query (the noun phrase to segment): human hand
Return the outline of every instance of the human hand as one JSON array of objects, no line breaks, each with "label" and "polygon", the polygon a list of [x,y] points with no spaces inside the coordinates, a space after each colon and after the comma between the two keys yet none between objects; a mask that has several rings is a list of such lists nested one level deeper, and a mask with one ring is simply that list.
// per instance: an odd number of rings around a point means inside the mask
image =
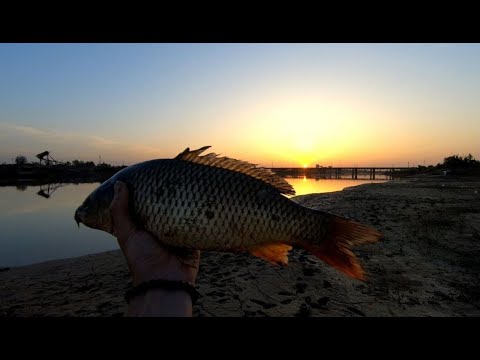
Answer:
[{"label": "human hand", "polygon": [[117,239],[126,259],[132,275],[133,285],[137,285],[142,282],[154,279],[160,279],[186,281],[194,284],[197,276],[199,264],[200,254],[199,250],[186,252],[184,256],[174,254],[162,245],[158,239],[148,232],[143,230],[138,229],[129,216],[128,207],[128,199],[129,201],[128,189],[125,183],[118,181],[114,186],[115,194],[110,206],[113,224],[113,234]]},{"label": "human hand", "polygon": [[[118,181],[114,184],[115,194],[110,206],[113,225],[113,235],[117,237],[118,242],[125,257],[132,276],[133,287],[141,283],[154,279],[162,279],[188,282],[194,285],[198,272],[200,255],[200,251],[187,251],[181,255],[175,254],[160,243],[158,239],[150,233],[137,228],[129,216],[128,207],[128,189],[125,183]],[[140,296],[133,299],[129,310],[129,315],[146,315],[150,316],[165,315],[169,316],[184,315],[191,316],[191,301],[189,295],[185,292],[180,291],[170,292],[159,289],[149,291],[150,295]]]}]

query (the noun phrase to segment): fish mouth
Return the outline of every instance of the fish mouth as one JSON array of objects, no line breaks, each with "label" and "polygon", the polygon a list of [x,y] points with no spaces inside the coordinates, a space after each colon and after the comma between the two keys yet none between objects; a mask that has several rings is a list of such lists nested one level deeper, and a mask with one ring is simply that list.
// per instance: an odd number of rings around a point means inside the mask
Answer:
[{"label": "fish mouth", "polygon": [[74,218],[76,222],[78,227],[79,227],[79,226],[82,221],[82,219],[79,213],[79,212],[78,208],[75,212]]}]

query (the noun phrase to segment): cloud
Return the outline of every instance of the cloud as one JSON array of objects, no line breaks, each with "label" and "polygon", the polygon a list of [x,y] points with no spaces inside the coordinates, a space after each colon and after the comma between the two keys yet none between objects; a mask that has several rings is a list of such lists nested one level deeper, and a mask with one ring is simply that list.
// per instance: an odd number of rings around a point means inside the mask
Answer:
[{"label": "cloud", "polygon": [[[16,130],[23,133],[34,136],[47,136],[50,135],[46,132],[42,130],[27,126],[14,125],[10,125],[11,127]],[[10,126],[8,124],[4,124],[8,126]]]},{"label": "cloud", "polygon": [[118,144],[118,142],[104,137],[93,135],[63,131],[42,130],[30,126],[26,126],[6,123],[0,123],[0,129],[15,133],[9,135],[22,135],[27,136],[31,139],[35,139],[46,140],[51,143],[71,144],[73,142],[77,142],[82,144],[97,145],[111,145]]},{"label": "cloud", "polygon": [[2,140],[0,144],[0,156],[2,161],[9,160],[11,157],[21,153],[31,157],[41,151],[46,150],[52,151],[56,159],[64,161],[77,158],[84,159],[96,159],[98,155],[102,155],[102,159],[113,164],[118,164],[124,161],[130,164],[136,162],[159,157],[162,152],[159,148],[127,141],[120,139],[114,139],[102,136],[64,131],[42,130],[34,127],[0,122],[0,136]]},{"label": "cloud", "polygon": [[148,146],[138,145],[130,145],[129,148],[132,151],[145,154],[158,154],[161,150],[158,148]]},{"label": "cloud", "polygon": [[98,136],[88,136],[89,140],[90,140],[92,145],[96,145],[105,146],[118,144],[118,142],[113,140]]},{"label": "cloud", "polygon": [[66,160],[68,158],[72,156],[78,156],[77,154],[90,152],[95,149],[111,146],[117,143],[113,140],[109,139],[103,137],[65,131],[39,129],[34,127],[0,122],[0,131],[2,135],[2,143],[0,144],[1,156],[6,152],[11,153],[11,156],[18,152],[27,152],[32,155],[44,150],[52,151]]}]

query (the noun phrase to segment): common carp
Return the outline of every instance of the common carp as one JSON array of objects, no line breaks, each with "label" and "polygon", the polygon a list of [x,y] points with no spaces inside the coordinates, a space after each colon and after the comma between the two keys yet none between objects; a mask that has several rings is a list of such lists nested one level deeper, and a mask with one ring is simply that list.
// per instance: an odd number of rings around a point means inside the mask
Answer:
[{"label": "common carp", "polygon": [[333,214],[304,207],[293,201],[287,195],[295,195],[293,187],[284,179],[270,170],[242,161],[226,157],[221,157],[214,153],[200,156],[210,145],[192,151],[188,148],[173,159],[160,159],[147,161],[130,166],[119,171],[90,194],[75,212],[75,220],[89,227],[112,233],[112,220],[109,207],[114,195],[114,183],[120,180],[128,185],[130,197],[130,213],[137,225],[155,235],[164,245],[177,248],[227,252],[248,252],[269,262],[288,265],[288,251],[294,247],[305,249],[328,264],[356,279],[365,280],[365,274],[360,263],[352,251],[352,247],[382,239],[382,234],[374,229]]}]

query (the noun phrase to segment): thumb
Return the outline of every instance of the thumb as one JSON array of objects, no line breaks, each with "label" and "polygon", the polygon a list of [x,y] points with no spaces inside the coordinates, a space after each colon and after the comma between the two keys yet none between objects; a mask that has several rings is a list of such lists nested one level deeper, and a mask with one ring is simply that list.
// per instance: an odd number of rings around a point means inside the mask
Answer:
[{"label": "thumb", "polygon": [[129,195],[128,188],[124,182],[118,181],[114,185],[114,196],[112,201],[110,207],[113,223],[114,235],[118,237],[123,237],[124,235],[128,235],[134,226],[130,218],[128,205],[129,199]]},{"label": "thumb", "polygon": [[128,189],[125,183],[121,181],[117,181],[114,185],[114,196],[110,206],[111,211],[113,216],[116,217],[121,216],[128,215]]}]

